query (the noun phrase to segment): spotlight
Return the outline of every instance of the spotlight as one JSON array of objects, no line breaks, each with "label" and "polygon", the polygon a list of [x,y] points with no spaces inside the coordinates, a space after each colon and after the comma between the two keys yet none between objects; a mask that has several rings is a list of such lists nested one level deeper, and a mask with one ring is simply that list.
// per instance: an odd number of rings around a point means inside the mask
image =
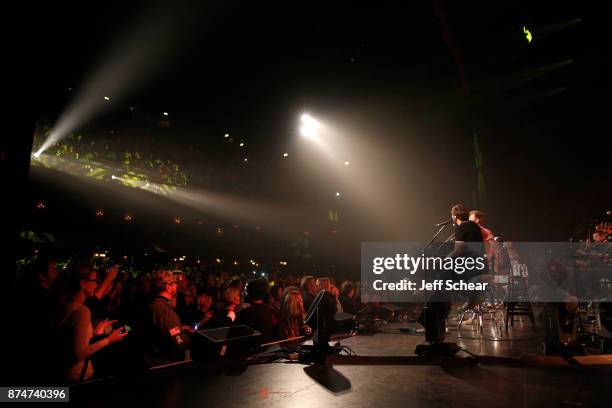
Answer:
[{"label": "spotlight", "polygon": [[216,262],[219,263],[223,262],[222,261],[220,258],[216,258]]},{"label": "spotlight", "polygon": [[349,161],[345,161],[344,164],[346,166],[347,166],[351,163]]},{"label": "spotlight", "polygon": [[102,209],[98,209],[97,211],[96,209],[96,217],[98,217],[99,218],[104,216],[104,211]]},{"label": "spotlight", "polygon": [[244,145],[244,142],[242,142],[238,145],[241,147],[244,147],[245,143]]},{"label": "spotlight", "polygon": [[163,112],[163,116],[167,116],[165,117],[169,116],[168,112]]},{"label": "spotlight", "polygon": [[335,196],[336,194],[336,197],[340,197],[341,193],[340,192],[336,192]]},{"label": "spotlight", "polygon": [[229,138],[230,134],[229,136],[229,133],[226,133],[224,136],[224,138]]},{"label": "spotlight", "polygon": [[107,96],[104,96],[104,100],[109,101],[110,101],[111,98]]},{"label": "spotlight", "polygon": [[303,136],[307,137],[312,138],[316,136],[316,130],[319,126],[317,121],[307,114],[303,114],[301,117],[302,126],[300,132]]},{"label": "spotlight", "polygon": [[300,132],[303,136],[308,137],[314,137],[314,130],[312,127],[308,126],[302,126],[300,130]]},{"label": "spotlight", "polygon": [[179,217],[175,217],[174,219],[174,223],[178,225],[182,223],[182,219]]},{"label": "spotlight", "polygon": [[301,117],[301,121],[306,124],[308,124],[313,122],[313,118],[309,115],[307,114],[303,114]]},{"label": "spotlight", "polygon": [[288,153],[284,153],[283,156],[284,157],[288,157]]},{"label": "spotlight", "polygon": [[133,221],[133,216],[129,214],[125,214],[124,219],[128,223]]},{"label": "spotlight", "polygon": [[46,205],[44,201],[38,201],[36,205],[36,209],[40,210],[44,210],[46,207]]},{"label": "spotlight", "polygon": [[244,162],[248,162],[248,158],[244,158]]}]

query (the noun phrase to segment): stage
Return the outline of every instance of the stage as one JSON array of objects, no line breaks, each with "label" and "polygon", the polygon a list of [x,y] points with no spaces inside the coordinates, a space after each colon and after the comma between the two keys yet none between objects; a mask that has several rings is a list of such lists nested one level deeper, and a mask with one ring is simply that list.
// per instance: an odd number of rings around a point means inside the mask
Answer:
[{"label": "stage", "polygon": [[481,340],[471,325],[462,327],[460,338],[454,325],[447,338],[474,354],[490,356],[477,363],[462,351],[458,357],[426,360],[414,356],[415,346],[424,341],[423,335],[401,333],[398,328],[409,326],[405,323],[389,324],[377,333],[359,335],[341,340],[341,344],[348,346],[359,356],[405,356],[403,360],[378,361],[349,356],[334,357],[326,366],[309,366],[293,362],[252,365],[222,372],[209,366],[193,363],[186,363],[154,370],[142,375],[96,381],[70,388],[71,402],[79,405],[100,407],[134,405],[141,407],[198,407],[202,406],[229,407],[275,406],[300,407],[321,407],[334,406],[363,407],[380,406],[384,407],[427,406],[453,407],[580,406],[610,406],[610,386],[612,378],[610,364],[586,367],[557,357],[540,357],[540,330],[532,328],[530,323],[519,321],[511,332],[495,341],[493,329],[486,326]]}]

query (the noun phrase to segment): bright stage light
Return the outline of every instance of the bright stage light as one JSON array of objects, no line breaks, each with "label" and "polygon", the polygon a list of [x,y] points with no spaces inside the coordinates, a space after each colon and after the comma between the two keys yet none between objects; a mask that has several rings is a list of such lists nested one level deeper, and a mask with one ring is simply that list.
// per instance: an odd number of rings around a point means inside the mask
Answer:
[{"label": "bright stage light", "polygon": [[163,112],[164,117],[165,116],[169,116],[168,112]]},{"label": "bright stage light", "polygon": [[94,69],[85,76],[82,84],[70,93],[71,99],[58,118],[50,133],[40,148],[40,152],[44,152],[67,136],[114,108],[131,94],[141,91],[145,85],[167,68],[184,47],[180,47],[187,33],[196,29],[196,19],[191,17],[193,11],[182,10],[176,12],[177,8],[163,2],[157,2],[158,4],[139,14],[138,19],[134,19],[122,30],[116,30],[109,42],[110,46],[99,55],[99,60]]},{"label": "bright stage light", "polygon": [[309,137],[313,137],[314,135],[314,129],[308,126],[303,126],[300,130],[301,134],[304,136]]},{"label": "bright stage light", "polygon": [[284,153],[283,156],[284,157],[288,157],[288,153]]},{"label": "bright stage light", "polygon": [[229,136],[229,133],[226,133],[224,136],[224,138],[229,138],[230,134]]},{"label": "bright stage light", "polygon": [[244,145],[244,142],[242,142],[238,145],[241,147],[244,147],[245,143]]},{"label": "bright stage light", "polygon": [[340,192],[336,192],[335,196],[336,194],[336,197],[340,197],[341,193]]},{"label": "bright stage light", "polygon": [[320,127],[320,123],[306,113],[301,116],[302,127],[301,125],[300,133],[304,136],[310,138],[315,138],[317,135],[317,131]]},{"label": "bright stage light", "polygon": [[309,124],[313,122],[314,120],[311,116],[307,114],[303,114],[301,117],[301,121],[306,124]]},{"label": "bright stage light", "polygon": [[349,161],[345,161],[344,164],[346,166],[347,166],[351,163]]}]

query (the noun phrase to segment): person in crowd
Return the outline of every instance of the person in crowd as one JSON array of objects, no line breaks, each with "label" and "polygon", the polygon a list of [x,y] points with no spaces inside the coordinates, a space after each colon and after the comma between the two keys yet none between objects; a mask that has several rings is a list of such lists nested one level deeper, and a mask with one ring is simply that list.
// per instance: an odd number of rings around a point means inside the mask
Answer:
[{"label": "person in crowd", "polygon": [[[328,297],[330,301],[335,301],[336,305],[336,311],[342,311],[342,307],[338,299],[337,293],[337,289],[331,284],[331,279],[327,277],[321,277],[317,279],[317,285],[319,290],[326,290],[326,295],[330,295]],[[333,289],[336,289],[335,293]]]},{"label": "person in crowd", "polygon": [[212,274],[205,275],[205,280],[203,292],[207,293],[208,295],[212,297],[215,302],[221,301],[219,288],[217,284],[217,280],[216,276]]},{"label": "person in crowd", "polygon": [[283,289],[281,297],[281,303],[284,303],[288,294],[293,291],[300,291],[300,289],[296,286],[287,286]]},{"label": "person in crowd", "polygon": [[[22,367],[18,367],[24,376],[31,378],[33,373],[44,382],[48,376],[52,363],[49,359],[52,350],[40,345],[40,333],[50,333],[53,329],[53,314],[58,298],[57,286],[59,273],[55,257],[47,253],[40,252],[36,257],[25,269],[22,275],[19,290],[16,299],[16,311],[14,322],[15,326],[9,323],[19,334],[19,339],[15,339],[23,350],[29,350],[22,357]],[[26,367],[38,367],[36,373],[28,372]]]},{"label": "person in crowd", "polygon": [[106,270],[106,273],[94,293],[85,300],[85,304],[91,312],[94,321],[100,321],[109,317],[109,310],[108,306],[111,300],[110,293],[112,289],[114,282],[118,275],[120,270],[120,265],[114,265]]},{"label": "person in crowd", "polygon": [[361,305],[357,296],[357,287],[351,281],[346,281],[341,285],[339,299],[342,306],[343,311],[354,315],[360,310]]},{"label": "person in crowd", "polygon": [[302,298],[300,292],[296,289],[288,292],[285,297],[281,309],[281,314],[279,328],[279,338],[284,339],[311,334],[311,328],[304,324],[305,312]]},{"label": "person in crowd", "polygon": [[[330,289],[329,278],[320,278],[317,280],[311,276],[305,276],[302,280],[302,293],[303,302],[306,313],[309,311],[319,291],[325,288]],[[338,309],[336,298],[330,293],[326,291],[319,305],[328,321],[327,324],[329,329],[333,332],[334,326],[334,316]],[[317,323],[316,318],[311,318],[307,323],[311,326],[313,330],[317,330]],[[317,283],[320,283],[323,287],[319,287]]]},{"label": "person in crowd", "polygon": [[276,283],[271,289],[268,303],[271,310],[272,310],[275,321],[277,323],[280,319],[281,310],[283,295],[283,288],[280,284]]},{"label": "person in crowd", "polygon": [[184,325],[192,325],[197,318],[197,303],[196,305],[197,292],[195,286],[188,280],[186,276],[182,275],[182,277],[178,283],[177,306],[176,310]]},{"label": "person in crowd", "polygon": [[124,279],[125,273],[122,273],[119,275],[120,279],[115,279],[112,285],[109,289],[107,293],[108,298],[107,311],[110,315],[114,315],[121,307],[121,301],[122,295],[124,288]]},{"label": "person in crowd", "polygon": [[301,289],[304,307],[306,311],[310,308],[319,290],[316,281],[315,277],[311,276],[306,276],[302,278],[301,285]]},{"label": "person in crowd", "polygon": [[77,382],[89,379],[94,375],[94,369],[90,359],[94,354],[111,344],[122,340],[129,333],[122,327],[111,331],[108,336],[103,335],[115,321],[104,320],[100,322],[93,329],[91,312],[85,304],[85,300],[94,296],[98,288],[97,272],[84,263],[76,266],[70,279],[68,288],[69,292],[69,301],[60,308],[54,320],[58,336],[57,340],[59,364],[57,368],[62,378],[70,382]]},{"label": "person in crowd", "polygon": [[256,279],[248,282],[245,289],[246,293],[246,297],[250,305],[239,312],[235,323],[246,325],[258,331],[262,334],[262,343],[273,341],[275,337],[275,324],[272,311],[267,303],[269,296],[269,284],[267,279]]},{"label": "person in crowd", "polygon": [[285,276],[284,282],[286,287],[287,286],[299,286],[299,279],[290,272]]},{"label": "person in crowd", "polygon": [[158,270],[153,273],[152,281],[154,290],[156,295],[148,307],[145,326],[145,333],[147,348],[145,352],[145,359],[153,365],[174,361],[181,361],[185,359],[185,352],[190,346],[190,328],[182,325],[180,319],[173,306],[173,301],[177,295],[177,282],[174,275],[170,271],[164,270]]},{"label": "person in crowd", "polygon": [[607,243],[609,242],[610,234],[606,233],[606,231],[599,229],[598,229],[593,232],[592,237],[592,241],[598,243]]},{"label": "person in crowd", "polygon": [[49,255],[41,254],[30,264],[26,272],[25,281],[23,285],[21,298],[23,301],[21,308],[24,323],[30,325],[32,321],[37,321],[36,326],[40,329],[45,329],[50,328],[57,295],[54,293],[55,283],[59,275],[55,258]]},{"label": "person in crowd", "polygon": [[[228,287],[232,288],[237,290],[239,294],[243,294],[244,292],[245,286],[243,281],[239,279],[235,279],[229,280],[229,276],[224,279],[225,283],[229,281]],[[246,302],[243,298],[242,301],[237,305],[235,307],[234,311],[236,315],[244,308],[249,306],[248,302]]]},{"label": "person in crowd", "polygon": [[197,298],[197,308],[195,316],[196,317],[197,325],[199,329],[211,327],[215,321],[215,316],[214,303],[212,297],[206,293],[201,293]]},{"label": "person in crowd", "polygon": [[230,286],[224,290],[223,295],[222,303],[220,308],[221,312],[219,314],[220,322],[228,319],[230,323],[236,320],[236,308],[241,305],[241,299],[240,292],[239,288]]}]

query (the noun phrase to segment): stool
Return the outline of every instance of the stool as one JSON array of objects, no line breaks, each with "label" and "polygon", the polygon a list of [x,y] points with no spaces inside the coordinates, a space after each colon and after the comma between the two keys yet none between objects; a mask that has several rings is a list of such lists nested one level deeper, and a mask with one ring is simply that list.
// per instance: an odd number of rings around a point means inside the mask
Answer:
[{"label": "stool", "polygon": [[506,312],[505,331],[508,332],[508,323],[510,323],[510,326],[513,327],[514,316],[529,316],[533,327],[535,327],[535,320],[532,309],[530,303],[516,302],[507,302],[506,305]]},{"label": "stool", "polygon": [[460,315],[458,326],[458,331],[460,335],[462,325],[466,314],[471,313],[472,317],[472,321],[477,319],[478,325],[478,332],[481,336],[483,333],[483,322],[485,314],[489,314],[490,319],[493,323],[496,330],[499,330],[501,336],[501,326],[498,321],[497,316],[497,309],[494,304],[484,303],[479,303],[472,307],[464,310]]}]

